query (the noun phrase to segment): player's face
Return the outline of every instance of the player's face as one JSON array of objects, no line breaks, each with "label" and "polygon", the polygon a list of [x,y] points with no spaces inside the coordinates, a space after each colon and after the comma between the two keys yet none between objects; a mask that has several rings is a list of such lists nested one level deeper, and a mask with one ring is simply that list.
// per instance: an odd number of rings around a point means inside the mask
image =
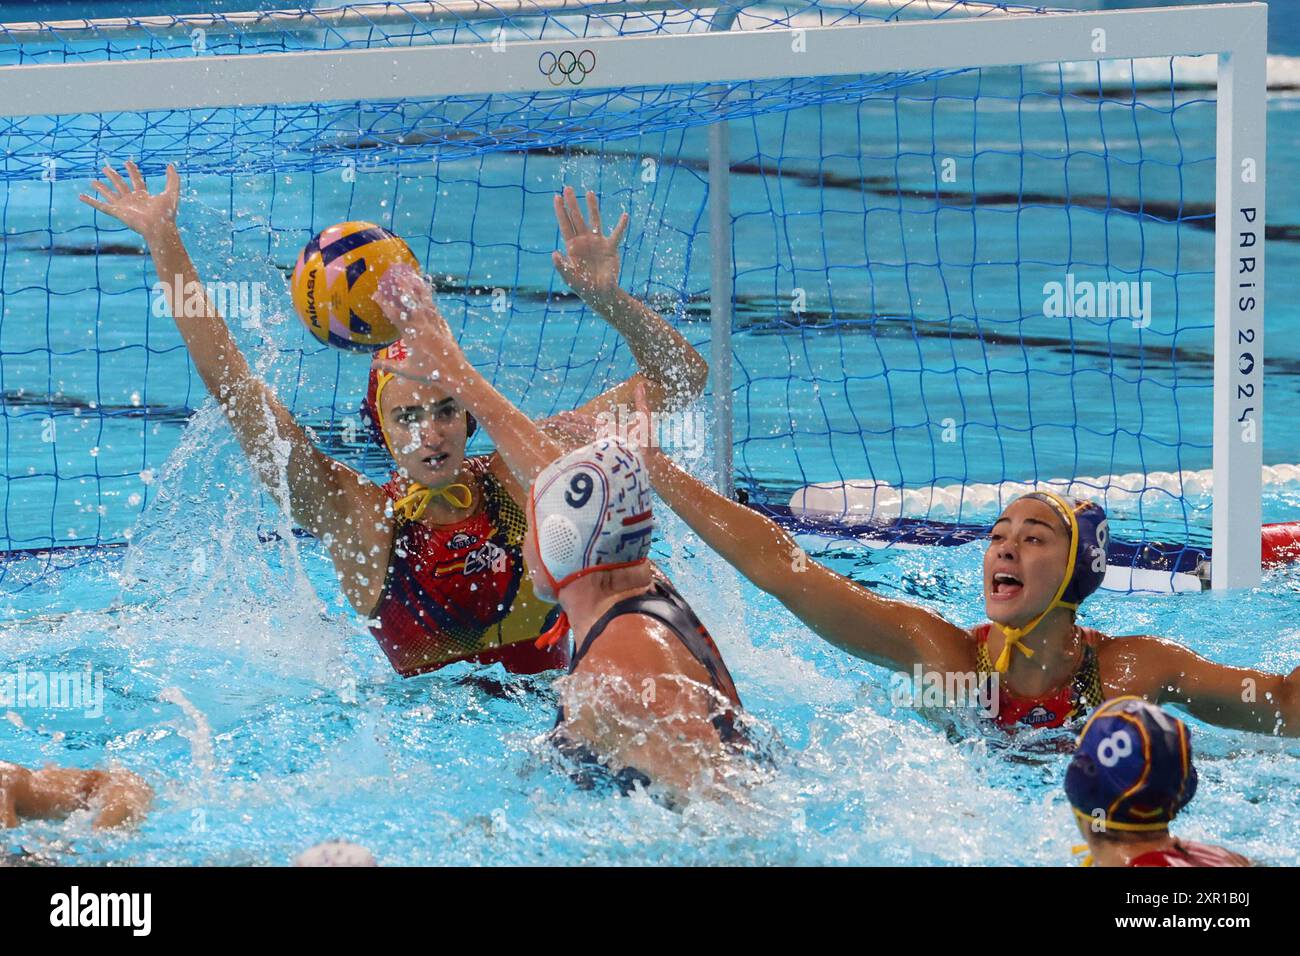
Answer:
[{"label": "player's face", "polygon": [[1053,599],[1065,573],[1070,541],[1057,512],[1047,503],[1034,499],[1020,499],[1013,503],[993,527],[984,560],[984,596],[987,615],[991,621],[1012,627],[1024,626],[1044,611]]},{"label": "player's face", "polygon": [[386,433],[398,467],[404,468],[410,479],[435,488],[455,481],[462,468],[467,437],[467,419],[464,407],[451,395],[431,384],[413,382],[398,376],[386,385],[381,396]]}]

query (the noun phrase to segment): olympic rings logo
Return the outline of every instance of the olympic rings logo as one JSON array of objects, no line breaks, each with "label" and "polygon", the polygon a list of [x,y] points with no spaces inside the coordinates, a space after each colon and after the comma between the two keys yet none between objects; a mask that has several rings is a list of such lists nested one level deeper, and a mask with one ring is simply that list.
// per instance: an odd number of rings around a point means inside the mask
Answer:
[{"label": "olympic rings logo", "polygon": [[595,70],[596,56],[594,51],[587,49],[577,53],[567,49],[558,54],[548,51],[541,54],[538,64],[540,72],[545,75],[553,86],[562,86],[567,82],[573,85],[579,85]]}]

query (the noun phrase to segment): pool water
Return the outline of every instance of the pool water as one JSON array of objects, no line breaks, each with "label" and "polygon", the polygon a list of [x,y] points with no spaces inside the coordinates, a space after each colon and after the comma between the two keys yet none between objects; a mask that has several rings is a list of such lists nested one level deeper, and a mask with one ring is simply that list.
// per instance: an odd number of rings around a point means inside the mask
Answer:
[{"label": "pool water", "polygon": [[[243,560],[243,574],[215,566],[206,581],[179,583],[162,552],[148,581],[120,592],[121,607],[6,623],[0,643],[31,671],[94,669],[108,690],[104,721],[61,712],[24,713],[1,730],[6,757],[27,764],[115,761],[145,774],[158,791],[157,807],[140,829],[123,834],[93,834],[84,818],[61,824],[34,823],[0,836],[0,845],[32,862],[171,864],[283,864],[314,842],[341,837],[370,847],[381,864],[582,863],[1066,864],[1077,838],[1063,792],[1062,739],[1046,732],[1009,737],[976,734],[959,744],[909,709],[890,704],[888,673],[832,650],[708,552],[674,519],[668,517],[659,558],[713,631],[772,760],[767,768],[743,768],[730,796],[673,811],[640,794],[622,799],[577,789],[542,738],[555,719],[550,677],[520,677],[459,665],[415,680],[399,680],[356,618],[331,601],[329,561],[316,543],[270,544]],[[1200,790],[1176,828],[1183,837],[1223,843],[1271,866],[1300,864],[1294,833],[1300,820],[1300,744],[1221,730],[1192,721]],[[1300,664],[1300,573],[1272,573],[1260,589],[1230,597],[1101,595],[1091,600],[1083,620],[1110,633],[1163,633],[1216,660],[1285,672]],[[960,548],[827,557],[833,565],[891,596],[912,596],[966,625],[979,620],[968,597],[979,589],[979,544]],[[60,600],[87,609],[102,603],[126,568],[117,562],[67,572]]]},{"label": "pool water", "polygon": [[[104,716],[15,707],[0,725],[0,756],[26,765],[119,763],[144,775],[159,793],[154,813],[135,831],[99,835],[84,816],[0,833],[0,849],[27,863],[284,864],[313,842],[344,838],[369,846],[381,864],[584,863],[1067,864],[1078,837],[1062,789],[1061,736],[974,733],[955,743],[941,727],[890,701],[888,673],[831,649],[707,550],[673,515],[663,515],[656,555],[716,637],[771,762],[738,766],[727,796],[671,810],[640,793],[623,800],[578,789],[544,740],[556,712],[552,680],[460,665],[412,680],[397,679],[361,621],[343,605],[322,547],[297,535],[257,489],[227,426],[188,365],[171,322],[147,308],[152,269],[126,236],[76,205],[84,181],[49,184],[6,182],[0,369],[5,393],[5,531],[11,548],[70,543],[113,546],[66,553],[55,573],[44,556],[5,561],[0,586],[0,656],[30,673],[92,670],[106,689]],[[737,466],[743,481],[778,500],[803,483],[874,476],[891,482],[976,481],[1208,467],[1210,234],[1188,217],[1140,226],[1096,208],[1033,210],[1009,232],[1004,214],[907,205],[883,181],[921,181],[934,156],[912,163],[899,132],[862,120],[895,113],[889,96],[861,105],[836,104],[734,124],[736,243]],[[497,155],[342,180],[333,171],[190,177],[181,216],[204,278],[283,282],[283,270],[315,228],[348,217],[390,220],[442,280],[444,305],[477,363],[536,415],[571,407],[631,372],[627,351],[601,322],[552,296],[550,194],[566,181],[592,185],[633,216],[623,277],[674,317],[695,344],[709,340],[703,131],[682,129],[609,146],[608,155]],[[1300,864],[1300,743],[1220,730],[1190,719],[1201,788],[1176,830],[1275,866]],[[1300,665],[1300,569],[1280,569],[1249,593],[1156,596],[1102,592],[1087,603],[1082,622],[1113,634],[1163,634],[1217,661],[1286,673]],[[952,335],[952,316],[1014,322],[1038,307],[1024,298],[1053,269],[1135,261],[1173,301],[1142,339],[1114,326],[1072,328],[1035,326],[1034,378],[1009,374],[1027,354]],[[379,477],[383,459],[341,432],[360,395],[366,363],[309,344],[281,298],[261,326],[234,330],[254,363],[332,451]],[[1297,261],[1298,188],[1281,172],[1270,180],[1267,463],[1300,461],[1286,422],[1300,411]],[[979,622],[980,544],[870,553],[839,544],[820,559],[889,596],[910,596],[965,626]],[[1051,145],[1055,119],[990,76],[973,96],[969,78],[953,80],[943,125],[954,142],[978,127],[982,180],[1049,194],[1060,171],[1047,161],[1023,171],[1005,165],[1026,131]],[[1142,131],[1144,197],[1201,199],[1212,176],[1213,105],[1192,87]],[[1209,501],[1173,497],[1115,517],[1118,533],[1148,530],[1204,541]],[[1092,142],[1075,142],[1071,187],[1131,208],[1138,184],[1119,158],[1108,170],[1086,164]],[[1270,97],[1271,168],[1300,148],[1294,92]],[[1300,516],[1300,487],[1266,487],[1265,520]],[[68,404],[54,446],[38,441],[50,396]],[[1109,388],[1098,389],[1084,356],[1092,346],[1110,348]],[[935,424],[952,413],[971,428],[952,448],[935,439]],[[513,292],[508,322],[492,318],[487,290],[500,281]],[[1177,345],[1178,373],[1140,355],[1154,341]],[[641,156],[674,157],[650,189],[640,184]],[[902,258],[927,261],[926,230],[944,239],[928,276]],[[786,306],[793,287],[810,290],[810,315],[793,319]],[[853,237],[870,226],[870,264],[855,263]],[[861,377],[861,345],[892,374]],[[1062,248],[1062,215],[1079,229],[1078,247]],[[1034,398],[1032,424],[1008,415]],[[758,172],[782,156],[784,180]],[[889,387],[922,398],[887,402]],[[1135,141],[1108,139],[1116,155]]]}]

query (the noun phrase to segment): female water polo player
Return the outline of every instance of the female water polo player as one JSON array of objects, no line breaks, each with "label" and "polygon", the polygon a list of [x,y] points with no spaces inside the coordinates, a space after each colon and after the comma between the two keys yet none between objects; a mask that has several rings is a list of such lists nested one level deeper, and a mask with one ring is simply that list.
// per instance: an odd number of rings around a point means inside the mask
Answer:
[{"label": "female water polo player", "polygon": [[1003,726],[1059,727],[1083,718],[1104,699],[1128,695],[1183,706],[1196,717],[1224,727],[1300,737],[1300,667],[1287,676],[1214,663],[1173,642],[1150,636],[1109,637],[1075,622],[1077,606],[1100,586],[1105,571],[1106,521],[1100,505],[1043,492],[1025,494],[1011,503],[993,525],[983,565],[983,598],[989,622],[965,631],[929,610],[904,601],[887,599],[815,562],[806,562],[794,540],[774,521],[743,505],[725,498],[675,466],[659,451],[645,453],[656,488],[667,503],[713,548],[759,588],[773,595],[823,639],[856,656],[912,675],[915,668],[947,678],[968,675],[987,697],[975,705]]},{"label": "female water polo player", "polygon": [[432,379],[460,399],[487,430],[521,486],[531,486],[524,553],[537,595],[560,602],[565,614],[538,644],[553,646],[574,633],[569,679],[563,681],[555,738],[562,752],[588,766],[603,765],[623,788],[654,782],[678,796],[693,789],[740,739],[733,721],[742,707],[733,681],[709,632],[670,583],[648,560],[654,524],[649,479],[639,455],[614,441],[602,439],[564,454],[564,449],[493,388],[465,359],[422,280],[408,269],[396,266],[382,279],[377,299],[410,346],[408,356],[381,361],[381,369],[418,381]]},{"label": "female water polo player", "polygon": [[[374,634],[397,672],[408,677],[460,660],[499,661],[512,671],[530,673],[566,665],[565,647],[538,650],[533,643],[558,611],[533,593],[519,549],[525,532],[524,494],[497,455],[466,458],[463,451],[475,424],[447,389],[391,377],[373,364],[363,411],[398,467],[391,480],[381,487],[318,449],[269,387],[254,375],[210,299],[196,310],[192,298],[203,289],[176,225],[180,178],[169,165],[165,190],[151,195],[136,165],[128,163],[129,184],[109,166],[104,171],[111,185],[93,184],[102,198],[80,197],[84,202],[124,223],[145,238],[192,360],[210,393],[220,402],[264,486],[277,495],[281,479],[274,448],[287,442],[288,507],[295,521],[320,539],[329,551],[344,595],[356,611],[367,616]],[[655,401],[667,405],[696,397],[708,376],[706,363],[665,320],[618,288],[619,243],[628,223],[626,213],[609,236],[602,231],[596,198],[588,194],[589,227],[570,188],[554,203],[567,254],[554,253],[556,270],[587,304],[624,335]],[[596,413],[630,400],[635,376],[584,406],[583,412]],[[386,358],[403,354],[399,342],[380,355]]]},{"label": "female water polo player", "polygon": [[1084,865],[1147,867],[1233,867],[1250,865],[1247,859],[1224,848],[1182,841],[1170,835],[1169,825],[1196,793],[1198,778],[1193,764],[1189,730],[1183,722],[1138,697],[1124,697],[1106,701],[1091,714],[1079,735],[1076,751],[1066,771],[1065,789],[1079,829],[1086,841]]},{"label": "female water polo player", "polygon": [[78,811],[89,810],[94,813],[92,825],[97,829],[109,828],[137,821],[144,816],[152,800],[152,790],[144,780],[134,773],[120,770],[76,770],[50,766],[35,772],[17,765],[0,761],[0,828],[14,828],[24,819],[60,819]]}]

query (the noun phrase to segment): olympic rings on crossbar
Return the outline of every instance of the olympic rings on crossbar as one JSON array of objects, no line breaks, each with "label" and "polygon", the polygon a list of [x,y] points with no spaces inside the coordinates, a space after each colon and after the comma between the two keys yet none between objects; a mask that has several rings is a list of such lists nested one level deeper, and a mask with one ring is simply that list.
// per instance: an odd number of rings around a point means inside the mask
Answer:
[{"label": "olympic rings on crossbar", "polygon": [[540,72],[545,75],[553,86],[562,86],[567,82],[573,85],[579,85],[593,72],[596,64],[596,53],[588,48],[577,53],[567,49],[557,54],[547,51],[540,55],[538,64]]}]

